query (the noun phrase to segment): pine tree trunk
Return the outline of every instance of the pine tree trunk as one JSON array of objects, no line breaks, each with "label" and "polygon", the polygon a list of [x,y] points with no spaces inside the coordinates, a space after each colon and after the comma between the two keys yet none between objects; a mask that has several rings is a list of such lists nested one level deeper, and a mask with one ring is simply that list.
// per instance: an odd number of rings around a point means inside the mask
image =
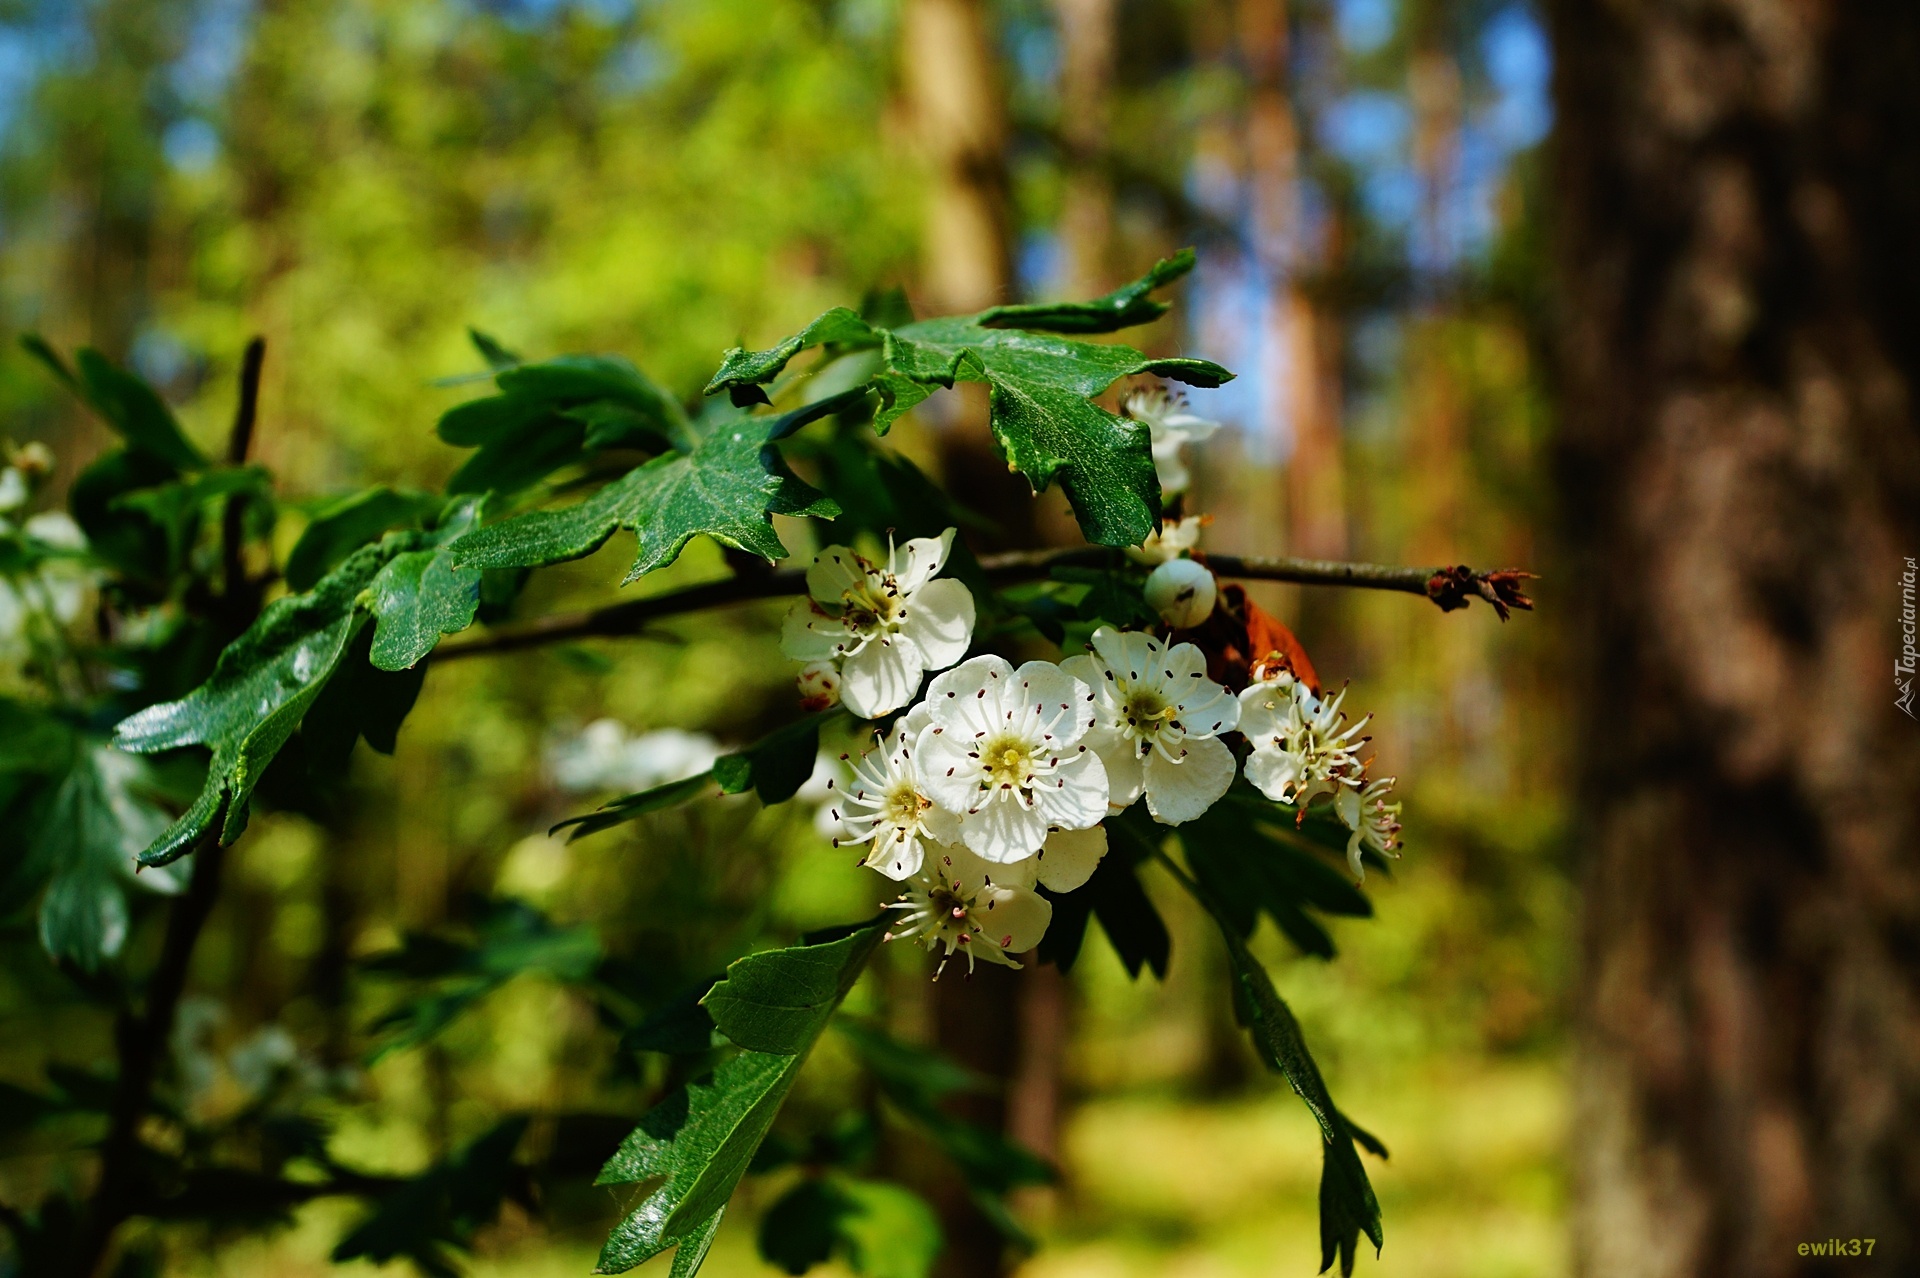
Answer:
[{"label": "pine tree trunk", "polygon": [[[1910,239],[1920,220],[1920,9],[1906,0],[1559,0],[1554,5],[1565,496],[1575,560],[1558,589],[1579,605],[1571,630],[1583,640],[1584,970],[1578,993],[1576,1250],[1584,1275],[1910,1274],[1920,1270],[1920,726],[1895,708],[1903,568],[1920,552],[1920,453],[1912,397],[1920,381],[1920,263]],[[1873,1251],[1838,1268],[1798,1247],[1872,1237]]]}]

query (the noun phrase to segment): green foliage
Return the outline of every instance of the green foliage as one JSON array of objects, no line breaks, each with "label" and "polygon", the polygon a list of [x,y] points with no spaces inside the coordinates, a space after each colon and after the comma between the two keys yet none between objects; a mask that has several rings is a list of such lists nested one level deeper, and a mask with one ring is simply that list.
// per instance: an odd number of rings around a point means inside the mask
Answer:
[{"label": "green foliage", "polygon": [[584,982],[601,962],[600,944],[590,928],[560,928],[533,907],[516,900],[478,901],[470,936],[409,933],[398,950],[370,957],[363,965],[369,971],[403,981],[414,987],[410,994],[376,1020],[368,1030],[378,1041],[369,1062],[427,1041],[486,996],[520,975],[537,974],[568,982]]},{"label": "green foliage", "polygon": [[564,819],[551,827],[549,834],[571,827],[570,841],[634,820],[649,813],[681,805],[709,792],[714,780],[712,771],[679,780],[665,783],[642,792],[612,800],[594,812]]},{"label": "green foliage", "polygon": [[450,445],[477,449],[448,482],[450,493],[517,492],[562,468],[610,448],[641,448],[651,451],[691,448],[688,419],[678,403],[625,360],[616,356],[568,356],[532,364],[513,362],[496,344],[475,339],[484,357],[499,369],[494,379],[500,394],[463,403],[441,416],[436,433]]},{"label": "green foliage", "polygon": [[330,501],[319,508],[287,556],[283,575],[289,589],[298,592],[309,590],[353,551],[392,529],[414,525],[441,507],[442,499],[426,494],[400,491],[381,485]]},{"label": "green foliage", "polygon": [[[1265,801],[1242,776],[1226,798],[1197,819],[1179,828],[1178,836],[1190,869],[1242,938],[1251,934],[1262,911],[1304,952],[1325,959],[1335,955],[1334,943],[1324,927],[1306,912],[1310,908],[1339,916],[1370,917],[1372,904],[1346,876],[1315,849],[1316,845],[1287,822],[1288,808]],[[1338,832],[1344,847],[1344,826]]]},{"label": "green foliage", "polygon": [[1170,956],[1171,939],[1163,919],[1139,881],[1137,867],[1153,856],[1166,830],[1152,822],[1140,804],[1106,821],[1111,848],[1086,884],[1076,891],[1062,896],[1046,893],[1054,904],[1054,916],[1039,947],[1039,958],[1069,971],[1079,955],[1089,918],[1096,918],[1130,975],[1136,979],[1145,968],[1164,980]]},{"label": "green foliage", "polygon": [[887,1182],[832,1174],[802,1180],[766,1210],[757,1233],[760,1256],[787,1274],[797,1275],[838,1256],[861,1278],[927,1278],[943,1244],[938,1217],[924,1199],[906,1189]]},{"label": "green foliage", "polygon": [[[859,974],[881,937],[880,927],[870,924],[834,941],[771,952],[739,961],[703,1000],[719,1029],[736,1043],[759,1043],[775,1050],[744,1049],[651,1110],[602,1170],[597,1184],[663,1182],[614,1229],[601,1253],[598,1272],[623,1272],[672,1247],[679,1247],[676,1269],[692,1243],[702,1254],[720,1213],[770,1127],[821,1028]],[[807,999],[797,1006],[770,991],[782,987],[806,990]],[[697,1257],[685,1272],[698,1268]]]},{"label": "green foliage", "polygon": [[648,461],[578,505],[559,511],[534,511],[472,533],[455,545],[456,562],[469,567],[499,568],[543,566],[581,557],[597,549],[620,527],[634,532],[640,544],[625,582],[673,562],[693,536],[705,534],[722,543],[775,561],[788,553],[771,527],[772,513],[832,518],[839,507],[791,472],[773,444],[812,420],[850,406],[865,396],[861,387],[778,416],[753,417],[713,412],[688,425],[685,444]]},{"label": "green foliage", "polygon": [[213,751],[206,782],[194,804],[139,857],[143,865],[164,865],[188,853],[210,832],[230,844],[246,826],[248,800],[270,762],[290,738],[342,658],[364,619],[355,604],[360,591],[372,582],[389,557],[377,546],[356,552],[310,591],[275,601],[247,631],[223,652],[209,680],[184,699],[151,707],[123,721],[116,730],[114,745],[137,754],[205,744]]},{"label": "green foliage", "polygon": [[991,1091],[991,1083],[935,1051],[899,1041],[871,1023],[842,1019],[836,1027],[847,1037],[895,1112],[912,1128],[932,1142],[958,1168],[985,1214],[1013,1241],[1030,1244],[1003,1203],[1004,1196],[1019,1187],[1052,1183],[1057,1173],[1045,1160],[998,1130],[954,1116],[944,1105],[955,1094]]},{"label": "green foliage", "polygon": [[179,882],[165,870],[134,876],[132,859],[169,824],[157,781],[144,761],[115,749],[59,719],[15,700],[0,699],[0,840],[0,890],[8,904],[27,901],[43,889],[38,912],[38,933],[48,954],[93,973],[122,949],[130,924],[129,895],[138,887],[157,892],[174,892]]},{"label": "green foliage", "polygon": [[974,316],[919,321],[896,329],[875,327],[845,307],[828,311],[803,330],[764,351],[731,350],[706,390],[739,392],[773,381],[799,352],[821,345],[835,351],[879,348],[882,367],[867,382],[881,398],[874,428],[883,434],[895,419],[939,388],[970,380],[990,386],[990,426],[1009,464],[1026,475],[1038,490],[1060,481],[1090,542],[1116,546],[1137,545],[1159,524],[1160,494],[1145,428],[1090,401],[1126,375],[1151,374],[1204,386],[1219,386],[1233,375],[1206,360],[1150,359],[1130,347],[1069,340],[1053,332],[1105,332],[1154,319],[1163,309],[1145,295],[1190,270],[1193,256],[1188,252],[1158,264],[1147,276],[1104,299],[1070,306],[997,308]]},{"label": "green foliage", "polygon": [[513,1158],[529,1121],[523,1116],[508,1117],[445,1162],[407,1180],[377,1200],[373,1212],[345,1236],[332,1252],[334,1262],[365,1258],[382,1264],[404,1256],[431,1278],[457,1278],[460,1272],[449,1251],[468,1246],[476,1230],[495,1219],[504,1201],[513,1200],[532,1210],[536,1205],[525,1170]]},{"label": "green foliage", "polygon": [[84,401],[107,425],[128,442],[128,446],[181,472],[205,467],[206,461],[181,430],[167,405],[143,380],[113,365],[105,356],[91,348],[81,348],[76,357],[77,375],[42,338],[29,334],[20,339],[23,347],[51,371],[56,379]]},{"label": "green foliage", "polygon": [[812,715],[780,728],[748,748],[716,759],[711,774],[723,792],[733,794],[753,789],[762,802],[770,805],[786,802],[806,783],[816,766],[821,729],[844,715],[838,710],[822,715]]}]

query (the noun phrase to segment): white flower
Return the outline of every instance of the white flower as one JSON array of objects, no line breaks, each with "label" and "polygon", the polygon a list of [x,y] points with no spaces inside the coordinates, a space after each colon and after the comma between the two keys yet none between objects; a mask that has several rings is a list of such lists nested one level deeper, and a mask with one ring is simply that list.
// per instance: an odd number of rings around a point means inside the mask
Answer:
[{"label": "white flower", "polygon": [[871,847],[861,864],[896,880],[905,880],[921,869],[925,844],[958,842],[961,818],[935,804],[923,786],[913,760],[914,744],[910,714],[888,739],[867,752],[853,766],[853,778],[844,784],[830,811],[844,827],[847,837],[834,842],[868,843]]},{"label": "white flower", "polygon": [[10,466],[0,470],[0,512],[12,512],[24,506],[30,498],[31,492],[25,475],[16,468]]},{"label": "white flower", "polygon": [[1368,739],[1359,735],[1371,716],[1345,727],[1340,706],[1345,690],[1328,701],[1315,696],[1307,686],[1286,672],[1276,679],[1251,685],[1239,694],[1241,713],[1240,728],[1254,748],[1244,768],[1248,777],[1268,799],[1303,805],[1318,795],[1333,792],[1340,780],[1358,777],[1364,771],[1357,754]]},{"label": "white flower", "polygon": [[1193,559],[1179,558],[1162,563],[1150,573],[1143,587],[1144,601],[1173,629],[1188,629],[1201,624],[1213,613],[1219,591],[1213,574],[1203,565]]},{"label": "white flower", "polygon": [[1190,476],[1180,457],[1180,449],[1184,444],[1204,441],[1219,429],[1220,423],[1197,416],[1190,409],[1184,395],[1158,387],[1136,389],[1123,399],[1122,410],[1126,415],[1147,425],[1151,435],[1151,448],[1163,493],[1169,495],[1184,491],[1190,483]]},{"label": "white flower", "polygon": [[720,752],[719,744],[707,735],[669,728],[630,737],[624,725],[610,718],[589,723],[576,737],[556,744],[547,752],[547,768],[559,789],[578,793],[611,790],[638,792],[698,774],[710,767]]},{"label": "white flower", "polygon": [[964,817],[960,835],[968,848],[990,861],[1004,863],[1025,859],[1039,850],[1052,829],[1075,830],[1093,827],[1107,814],[1108,784],[1105,767],[1083,740],[1094,723],[1093,690],[1051,663],[1033,660],[1016,669],[999,656],[977,657],[937,677],[927,691],[928,723],[917,735],[918,762],[923,783],[936,804]]},{"label": "white flower", "polygon": [[1031,887],[1036,884],[1058,894],[1076,890],[1087,882],[1108,850],[1107,835],[1103,825],[1083,830],[1058,830],[1050,832],[1041,850],[1033,857],[998,868],[999,881],[1008,885]]},{"label": "white flower", "polygon": [[1334,797],[1334,809],[1352,832],[1347,849],[1349,864],[1357,879],[1364,880],[1363,847],[1385,856],[1398,856],[1400,822],[1398,818],[1402,804],[1386,802],[1385,797],[1395,783],[1395,777],[1377,779],[1360,790],[1349,784],[1340,786]]},{"label": "white flower", "polygon": [[1168,647],[1154,636],[1102,627],[1092,635],[1092,652],[1067,659],[1061,667],[1095,689],[1096,730],[1088,736],[1107,769],[1112,808],[1121,811],[1144,792],[1150,813],[1164,824],[1180,824],[1198,817],[1227,791],[1236,769],[1233,754],[1217,736],[1239,724],[1242,707],[1226,689],[1206,677],[1204,655],[1190,642]]},{"label": "white flower", "polygon": [[965,952],[970,972],[977,959],[1019,968],[1012,956],[1038,945],[1051,919],[1052,905],[1023,882],[996,882],[994,875],[1003,871],[958,845],[930,844],[920,871],[907,880],[901,897],[887,907],[901,912],[887,939],[922,938],[929,951],[945,946],[940,967],[956,952]]},{"label": "white flower", "polygon": [[837,663],[841,673],[841,698],[850,710],[864,718],[876,718],[906,705],[915,695],[925,672],[942,670],[962,658],[971,641],[976,605],[966,586],[952,579],[931,580],[945,562],[956,532],[951,528],[938,538],[915,539],[890,549],[885,567],[878,566],[844,546],[828,546],[816,556],[806,576],[810,599],[797,603],[785,619],[782,650],[797,661]]},{"label": "white flower", "polygon": [[1201,529],[1210,517],[1196,515],[1177,520],[1164,520],[1139,547],[1129,548],[1125,552],[1129,558],[1144,564],[1161,564],[1188,554],[1197,547]]},{"label": "white flower", "polygon": [[803,708],[810,712],[824,711],[840,703],[842,680],[838,667],[832,661],[815,661],[804,666],[797,678],[797,685],[801,695]]}]

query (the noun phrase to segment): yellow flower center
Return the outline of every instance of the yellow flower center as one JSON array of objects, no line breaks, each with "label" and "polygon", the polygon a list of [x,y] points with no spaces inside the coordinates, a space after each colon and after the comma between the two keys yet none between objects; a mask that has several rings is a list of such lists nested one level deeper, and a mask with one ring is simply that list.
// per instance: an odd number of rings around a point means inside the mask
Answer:
[{"label": "yellow flower center", "polygon": [[1028,742],[1017,738],[1001,738],[988,743],[980,754],[986,782],[992,789],[1008,785],[1024,789],[1030,784],[1032,771],[1032,758]]}]

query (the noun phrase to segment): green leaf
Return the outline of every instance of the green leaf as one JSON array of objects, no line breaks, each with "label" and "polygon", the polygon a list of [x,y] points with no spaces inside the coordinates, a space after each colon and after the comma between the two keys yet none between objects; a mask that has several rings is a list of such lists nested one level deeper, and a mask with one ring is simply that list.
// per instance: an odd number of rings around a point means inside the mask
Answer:
[{"label": "green leaf", "polygon": [[1091,303],[1035,308],[996,308],[975,316],[925,320],[893,329],[878,329],[843,308],[825,313],[805,329],[764,352],[730,351],[706,391],[739,390],[772,381],[798,352],[816,345],[883,346],[882,366],[867,383],[882,400],[874,428],[881,433],[901,414],[939,387],[959,381],[986,382],[990,388],[990,426],[1008,462],[1041,490],[1056,481],[1062,485],[1090,542],[1119,546],[1139,544],[1159,523],[1160,495],[1146,427],[1089,402],[1124,376],[1150,374],[1213,387],[1233,377],[1225,368],[1199,359],[1150,359],[1130,347],[1073,340],[1048,331],[1102,332],[1155,317],[1164,309],[1147,295],[1191,267],[1190,253],[1163,262],[1137,282]]},{"label": "green leaf", "polygon": [[213,753],[200,798],[139,859],[142,865],[163,865],[189,852],[218,823],[217,838],[230,844],[245,827],[249,796],[340,662],[363,620],[354,602],[392,555],[383,544],[357,551],[309,592],[273,601],[246,632],[222,652],[208,681],[181,700],[152,706],[120,723],[113,742],[128,752],[147,753],[205,744]]},{"label": "green leaf", "polygon": [[124,448],[106,453],[77,475],[68,493],[68,508],[77,525],[85,532],[94,558],[162,595],[167,582],[178,566],[174,556],[178,548],[191,542],[193,530],[164,526],[146,511],[121,502],[125,496],[176,480],[180,472],[170,463],[138,449]]},{"label": "green leaf", "polygon": [[417,989],[373,1023],[369,1030],[381,1040],[369,1058],[370,1064],[396,1051],[424,1043],[481,1000],[516,977],[537,973],[562,982],[582,982],[592,975],[603,956],[595,933],[588,927],[560,927],[531,905],[512,899],[481,901],[471,940],[459,935],[408,933],[399,949],[373,956],[363,963],[366,970],[412,982]]},{"label": "green leaf", "polygon": [[318,509],[287,557],[283,575],[290,590],[298,592],[311,589],[322,577],[354,551],[389,530],[415,524],[440,508],[443,500],[423,493],[397,491],[383,485],[339,498]]},{"label": "green leaf", "polygon": [[479,603],[481,574],[477,568],[456,567],[449,546],[479,525],[483,498],[471,497],[456,502],[433,532],[409,536],[393,544],[418,548],[399,549],[380,570],[364,594],[363,601],[377,621],[370,656],[375,667],[390,671],[409,669],[429,653],[443,635],[457,633],[472,624]]},{"label": "green leaf", "polygon": [[495,378],[500,394],[460,404],[443,415],[436,430],[448,444],[479,449],[449,480],[449,493],[515,492],[601,448],[619,446],[675,447],[686,438],[687,418],[679,403],[627,361],[615,356],[568,356],[532,364],[494,359],[509,353],[482,345],[482,354],[499,368]]},{"label": "green leaf", "polygon": [[514,1161],[514,1153],[529,1122],[525,1116],[509,1116],[447,1161],[403,1182],[379,1199],[372,1213],[344,1237],[331,1254],[332,1261],[339,1262],[363,1257],[382,1264],[404,1256],[433,1278],[456,1278],[461,1271],[449,1252],[468,1247],[475,1233],[498,1215],[502,1203],[510,1199],[533,1209],[532,1185],[526,1169]]},{"label": "green leaf", "polygon": [[1112,946],[1133,979],[1147,968],[1164,980],[1170,956],[1171,937],[1161,916],[1138,879],[1137,866],[1152,855],[1167,829],[1151,822],[1139,804],[1106,822],[1111,849],[1084,886],[1062,896],[1040,889],[1053,903],[1055,914],[1039,947],[1039,958],[1068,972],[1077,958],[1089,918],[1097,917]]},{"label": "green leaf", "polygon": [[[813,1025],[814,1037],[832,1009],[810,1009],[795,1019],[791,1008],[765,1007],[753,999],[722,999],[726,1018],[743,1037],[763,1039],[793,1050],[787,1055],[745,1049],[655,1107],[603,1167],[597,1184],[630,1184],[665,1178],[611,1233],[599,1259],[598,1272],[623,1272],[676,1245],[685,1251],[689,1240],[698,1238],[724,1206],[767,1133],[814,1041],[797,1041],[798,1026]],[[833,987],[843,992],[852,985],[879,938],[879,926],[868,925],[846,937],[823,946],[795,948],[815,951],[800,962],[812,979],[820,952],[831,950],[841,967],[832,973]]]},{"label": "green leaf", "polygon": [[1222,918],[1214,903],[1202,899],[1214,915],[1227,944],[1233,969],[1236,1011],[1264,1062],[1287,1080],[1320,1124],[1323,1140],[1323,1172],[1320,1186],[1322,1273],[1339,1257],[1342,1275],[1351,1274],[1359,1235],[1364,1232],[1378,1250],[1384,1245],[1379,1205],[1355,1148],[1355,1137],[1334,1104],[1292,1013],[1276,991],[1264,967],[1249,952],[1234,927]]},{"label": "green leaf", "polygon": [[998,306],[981,313],[976,321],[983,327],[1086,334],[1112,332],[1157,320],[1170,309],[1170,304],[1150,299],[1150,293],[1190,273],[1196,262],[1195,251],[1190,247],[1156,263],[1146,275],[1098,299],[1075,303],[1047,303]]},{"label": "green leaf", "polygon": [[151,871],[135,878],[134,858],[168,826],[168,815],[152,798],[154,786],[144,761],[100,743],[84,747],[51,799],[35,839],[52,872],[39,910],[39,933],[46,952],[91,973],[118,953],[126,940],[129,923],[128,895],[138,887],[149,891],[176,892],[181,884],[165,871]]},{"label": "green leaf", "polygon": [[681,780],[668,782],[639,793],[612,800],[593,813],[567,818],[555,824],[547,831],[551,835],[571,826],[570,841],[634,820],[645,814],[684,804],[708,792],[713,785],[713,773],[708,771]]},{"label": "green leaf", "polygon": [[839,1254],[861,1278],[927,1278],[943,1244],[938,1216],[923,1198],[898,1185],[878,1181],[835,1175],[801,1181],[766,1210],[757,1236],[761,1257],[788,1274],[801,1274]]},{"label": "green leaf", "polygon": [[836,941],[757,953],[735,961],[702,1000],[717,1028],[739,1047],[772,1054],[793,1055],[809,1049],[881,940],[882,929],[877,922]]},{"label": "green leaf", "polygon": [[889,1102],[910,1124],[934,1142],[957,1166],[977,1196],[987,1201],[1021,1186],[1051,1183],[1058,1175],[1046,1161],[997,1129],[957,1118],[942,1107],[943,1100],[957,1092],[991,1091],[991,1083],[936,1051],[896,1040],[875,1026],[843,1019],[836,1026],[846,1035]]},{"label": "green leaf", "polygon": [[1344,874],[1291,829],[1287,817],[1292,809],[1268,802],[1240,778],[1233,789],[1234,801],[1221,802],[1177,832],[1191,870],[1243,937],[1251,934],[1263,910],[1302,951],[1325,959],[1335,953],[1330,934],[1305,910],[1309,907],[1330,913],[1364,917],[1372,915],[1371,903]]},{"label": "green leaf", "polygon": [[694,536],[703,535],[774,561],[788,554],[772,528],[771,514],[833,517],[839,507],[791,473],[772,443],[806,423],[855,403],[867,393],[861,386],[780,416],[705,419],[694,429],[691,450],[657,456],[576,506],[557,511],[535,511],[474,532],[454,544],[454,554],[461,565],[486,568],[535,567],[581,557],[599,548],[619,528],[631,529],[638,537],[637,554],[624,582],[671,563]]},{"label": "green leaf", "polygon": [[55,379],[94,410],[135,451],[173,471],[199,469],[207,461],[185,436],[167,405],[143,379],[117,367],[93,348],[82,348],[76,355],[77,370],[68,367],[55,350],[38,335],[28,333],[20,338],[21,346],[51,372]]},{"label": "green leaf", "polygon": [[842,713],[836,710],[823,715],[812,715],[780,728],[750,747],[715,759],[711,775],[723,793],[738,794],[752,788],[764,804],[772,805],[788,801],[811,776],[817,764],[819,735],[824,724]]}]

